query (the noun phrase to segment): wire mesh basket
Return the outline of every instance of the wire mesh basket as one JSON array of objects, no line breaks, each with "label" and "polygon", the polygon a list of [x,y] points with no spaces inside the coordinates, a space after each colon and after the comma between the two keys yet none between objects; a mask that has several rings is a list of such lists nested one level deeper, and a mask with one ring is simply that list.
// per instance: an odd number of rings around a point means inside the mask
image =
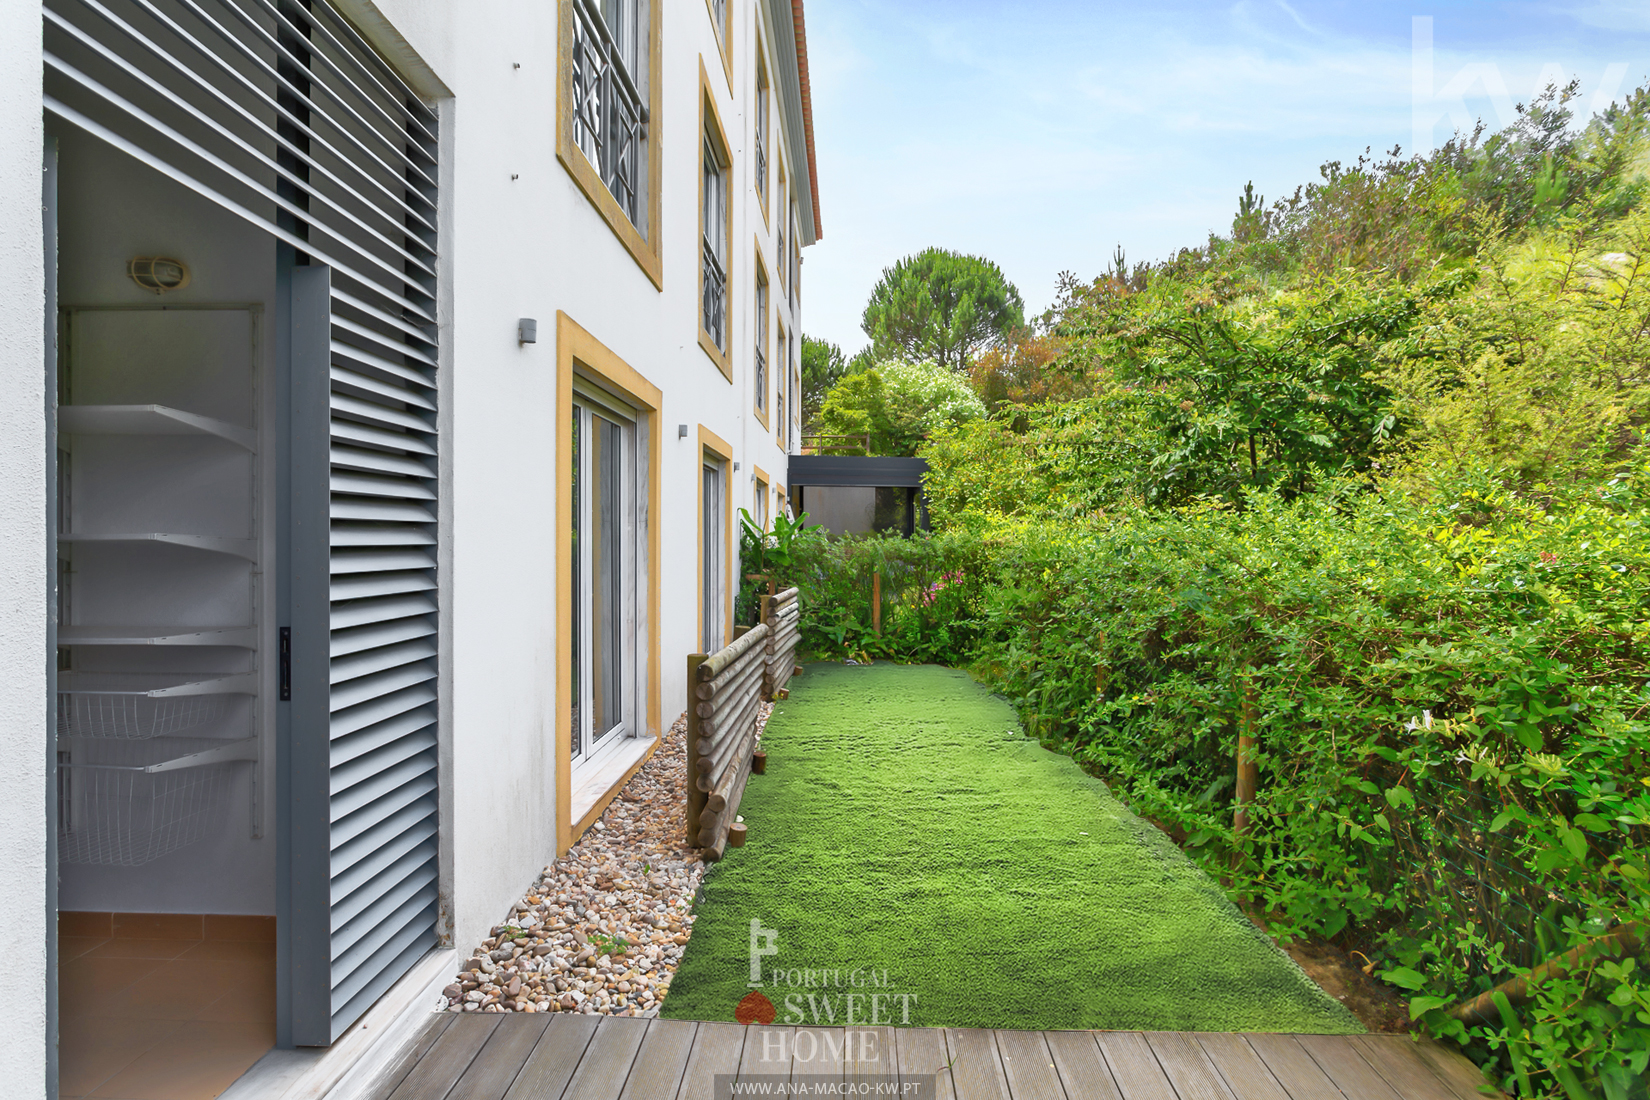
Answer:
[{"label": "wire mesh basket", "polygon": [[57,728],[59,737],[90,737],[120,739],[143,739],[178,736],[223,720],[235,704],[237,691],[246,691],[241,677],[209,679],[159,675],[82,673],[60,674],[57,701]]},{"label": "wire mesh basket", "polygon": [[187,755],[236,743],[223,740],[170,738],[163,740],[103,742],[59,753],[58,820],[59,859],[65,863],[137,867],[202,839],[219,823],[235,766],[233,760],[193,764],[183,760]]}]

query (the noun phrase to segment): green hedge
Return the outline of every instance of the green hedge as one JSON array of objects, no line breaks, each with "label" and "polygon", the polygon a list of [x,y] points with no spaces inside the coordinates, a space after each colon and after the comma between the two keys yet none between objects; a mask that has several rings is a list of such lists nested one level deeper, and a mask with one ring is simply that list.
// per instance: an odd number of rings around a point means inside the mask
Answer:
[{"label": "green hedge", "polygon": [[[1280,936],[1323,935],[1373,958],[1377,974],[1405,990],[1422,1027],[1461,1042],[1518,1094],[1641,1098],[1650,1045],[1650,981],[1635,958],[1596,957],[1547,982],[1499,1023],[1458,1024],[1443,1011],[1557,954],[1650,916],[1650,471],[1570,500],[1515,496],[1491,482],[1457,484],[1425,501],[1348,485],[1289,502],[1258,493],[1240,510],[1216,503],[1084,525],[998,519],[943,535],[832,540],[810,531],[793,541],[788,580],[803,586],[804,647],[814,655],[967,664],[1016,703],[1030,731],[1105,776],[1134,809],[1170,831]],[[1261,781],[1245,835],[1232,832],[1235,738],[1245,695],[1256,705]],[[883,575],[883,632],[870,630],[871,576]]]}]

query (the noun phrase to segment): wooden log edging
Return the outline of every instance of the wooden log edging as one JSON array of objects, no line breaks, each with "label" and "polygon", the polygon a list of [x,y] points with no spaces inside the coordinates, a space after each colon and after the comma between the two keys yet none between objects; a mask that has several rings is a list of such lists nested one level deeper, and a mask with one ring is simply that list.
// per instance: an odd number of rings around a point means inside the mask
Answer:
[{"label": "wooden log edging", "polygon": [[800,639],[800,622],[799,589],[792,587],[762,601],[762,619],[770,631],[765,644],[766,655],[763,696],[770,701],[776,699],[781,691],[785,690],[796,668],[795,659]]},{"label": "wooden log edging", "polygon": [[688,698],[687,717],[688,776],[685,821],[686,841],[704,850],[705,859],[721,859],[750,770],[756,727],[767,671],[767,655],[771,629],[765,622],[742,633],[733,643],[714,654],[690,654],[687,659]]}]

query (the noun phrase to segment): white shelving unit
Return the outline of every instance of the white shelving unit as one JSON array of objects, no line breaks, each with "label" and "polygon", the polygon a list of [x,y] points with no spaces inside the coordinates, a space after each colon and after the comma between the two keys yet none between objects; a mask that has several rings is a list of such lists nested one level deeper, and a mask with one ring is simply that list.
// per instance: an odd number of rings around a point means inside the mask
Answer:
[{"label": "white shelving unit", "polygon": [[[63,862],[136,867],[205,838],[218,824],[238,767],[252,763],[253,836],[259,835],[256,767],[260,758],[258,687],[259,612],[258,431],[227,419],[180,407],[202,401],[210,411],[243,409],[255,423],[255,372],[245,350],[226,342],[212,349],[211,334],[224,331],[224,317],[203,318],[195,340],[187,333],[188,319],[173,315],[185,361],[162,375],[122,360],[120,340],[104,336],[96,350],[72,364],[71,394],[119,398],[152,393],[173,403],[63,403],[57,413],[63,445],[59,543],[65,599],[57,639],[67,658],[60,663],[57,721],[60,747],[59,848]],[[104,312],[94,321],[105,333],[118,331],[123,319]],[[133,318],[133,334],[158,332],[154,321]]]}]

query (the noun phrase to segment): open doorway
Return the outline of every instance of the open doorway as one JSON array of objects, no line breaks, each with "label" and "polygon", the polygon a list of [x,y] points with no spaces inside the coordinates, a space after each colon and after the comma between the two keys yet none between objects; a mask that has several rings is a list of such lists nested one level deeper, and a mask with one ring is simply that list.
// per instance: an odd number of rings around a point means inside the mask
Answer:
[{"label": "open doorway", "polygon": [[276,296],[276,245],[257,229],[77,128],[56,129],[58,246],[57,465],[57,835],[58,857],[60,1096],[215,1096],[276,1043],[276,850],[271,821],[275,678],[275,440],[271,322]]},{"label": "open doorway", "polygon": [[47,551],[57,559],[47,654],[54,657],[51,815],[58,856],[58,1074],[61,1096],[215,1096],[271,1046],[329,1046],[443,937],[439,902],[437,288],[438,116],[327,1],[211,0],[165,11],[141,0],[95,6],[48,0],[45,14],[48,272],[57,321],[48,443],[59,485]]}]

